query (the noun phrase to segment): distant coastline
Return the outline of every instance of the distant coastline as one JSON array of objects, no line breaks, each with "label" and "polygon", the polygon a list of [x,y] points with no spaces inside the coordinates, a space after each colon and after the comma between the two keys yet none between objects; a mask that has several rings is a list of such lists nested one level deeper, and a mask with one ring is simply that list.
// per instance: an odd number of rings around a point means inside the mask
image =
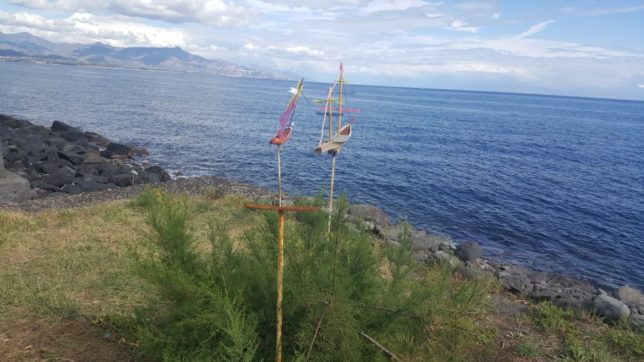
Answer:
[{"label": "distant coastline", "polygon": [[153,70],[186,73],[208,74],[259,79],[288,79],[288,76],[273,70],[261,70],[253,69],[234,63],[218,59],[213,60],[189,53],[178,47],[116,47],[101,43],[81,44],[55,43],[33,35],[29,33],[22,33],[8,34],[0,33],[0,61],[45,64],[57,64],[145,70]]}]

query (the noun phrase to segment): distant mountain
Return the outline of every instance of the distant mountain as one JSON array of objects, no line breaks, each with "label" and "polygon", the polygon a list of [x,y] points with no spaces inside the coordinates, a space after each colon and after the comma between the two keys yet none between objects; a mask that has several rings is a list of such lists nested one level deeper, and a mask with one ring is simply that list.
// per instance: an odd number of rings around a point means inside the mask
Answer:
[{"label": "distant mountain", "polygon": [[28,33],[5,34],[0,32],[0,61],[42,62],[64,64],[93,65],[99,66],[188,72],[205,73],[236,77],[242,77],[268,79],[288,79],[286,75],[270,70],[255,70],[233,63],[221,60],[211,60],[189,53],[178,47],[171,48],[153,47],[134,47],[120,48],[100,43],[84,44],[54,43]]}]

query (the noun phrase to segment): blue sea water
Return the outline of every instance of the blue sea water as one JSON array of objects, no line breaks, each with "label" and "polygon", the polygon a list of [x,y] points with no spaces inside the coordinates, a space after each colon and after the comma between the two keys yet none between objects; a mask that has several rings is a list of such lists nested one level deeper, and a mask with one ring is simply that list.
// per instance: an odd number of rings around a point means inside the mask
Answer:
[{"label": "blue sea water", "polygon": [[[369,202],[382,206],[394,219],[404,219],[431,232],[449,235],[458,241],[473,240],[480,242],[489,256],[614,285],[628,284],[644,289],[644,102],[513,94],[378,87],[352,85],[350,103],[363,111],[353,119],[354,135],[337,158],[336,192],[345,192],[352,202]],[[227,78],[218,76],[70,66],[0,63],[0,112],[25,118],[46,126],[59,119],[120,141],[146,147],[152,160],[171,170],[180,170],[187,175],[219,175],[268,187],[275,187],[275,148],[267,144],[273,134],[294,82]],[[320,133],[321,117],[314,112],[317,106],[307,101],[324,96],[326,85],[305,82],[305,94],[296,111],[294,136],[282,149],[284,189],[291,194],[313,194],[328,188],[331,158],[312,153]]]}]

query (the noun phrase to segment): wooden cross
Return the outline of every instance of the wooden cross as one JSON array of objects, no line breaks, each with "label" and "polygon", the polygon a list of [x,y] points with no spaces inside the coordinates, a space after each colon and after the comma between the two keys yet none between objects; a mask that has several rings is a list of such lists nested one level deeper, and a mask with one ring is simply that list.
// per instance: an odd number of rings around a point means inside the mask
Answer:
[{"label": "wooden cross", "polygon": [[277,244],[278,248],[277,271],[277,292],[276,315],[276,362],[282,362],[282,310],[283,288],[283,272],[284,260],[283,256],[284,252],[284,235],[285,213],[288,212],[312,212],[317,211],[321,208],[313,206],[280,206],[256,204],[246,204],[244,207],[248,209],[273,210],[278,212],[278,235]]}]

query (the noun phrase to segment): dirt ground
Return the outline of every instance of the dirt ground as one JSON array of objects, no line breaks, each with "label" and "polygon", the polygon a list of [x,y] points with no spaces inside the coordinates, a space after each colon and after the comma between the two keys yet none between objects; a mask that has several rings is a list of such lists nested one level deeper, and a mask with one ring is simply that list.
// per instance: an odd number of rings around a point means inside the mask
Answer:
[{"label": "dirt ground", "polygon": [[85,318],[77,318],[68,320],[34,320],[0,321],[0,360],[6,361],[134,361],[133,348],[117,338],[108,330],[95,325]]}]

